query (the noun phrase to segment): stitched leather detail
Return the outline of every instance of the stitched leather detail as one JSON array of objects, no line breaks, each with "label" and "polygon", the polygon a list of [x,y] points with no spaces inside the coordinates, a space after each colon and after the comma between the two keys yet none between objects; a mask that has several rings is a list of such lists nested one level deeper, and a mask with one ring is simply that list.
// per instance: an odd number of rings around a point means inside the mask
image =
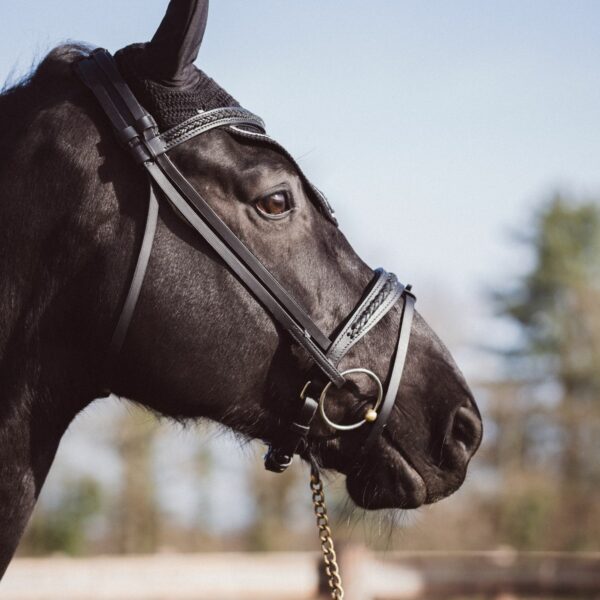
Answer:
[{"label": "stitched leather detail", "polygon": [[[347,352],[353,340],[348,336],[353,321],[352,319],[346,323],[336,338],[332,343],[327,354],[328,358],[337,365],[341,359]],[[361,312],[362,308],[369,304],[382,288],[387,278],[387,273],[382,269],[375,270],[376,278],[372,286],[367,295],[358,307],[353,311],[353,315]]]},{"label": "stitched leather detail", "polygon": [[376,278],[368,294],[356,309],[352,313],[353,317],[342,329],[331,345],[327,355],[333,364],[337,365],[350,348],[355,344],[369,331],[374,327],[399,299],[404,288],[398,281],[395,275],[387,272],[382,269],[376,269]]},{"label": "stitched leather detail", "polygon": [[167,151],[182,143],[213,128],[231,125],[248,125],[256,127],[262,131],[265,131],[265,125],[261,118],[246,110],[240,107],[225,107],[204,112],[203,111],[161,134],[160,137],[165,145]]},{"label": "stitched leather detail", "polygon": [[362,332],[371,318],[381,306],[393,289],[397,281],[395,281],[395,277],[392,273],[387,279],[382,289],[368,306],[357,317],[352,323],[348,335],[352,340],[356,339]]}]

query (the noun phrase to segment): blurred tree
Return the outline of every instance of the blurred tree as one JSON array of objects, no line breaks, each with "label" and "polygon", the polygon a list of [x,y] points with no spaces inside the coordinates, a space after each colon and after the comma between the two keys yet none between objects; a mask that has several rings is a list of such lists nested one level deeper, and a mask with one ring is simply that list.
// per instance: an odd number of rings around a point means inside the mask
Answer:
[{"label": "blurred tree", "polygon": [[159,531],[158,509],[156,500],[153,471],[153,445],[158,427],[158,420],[146,410],[130,404],[129,410],[122,416],[117,426],[116,444],[122,460],[123,470],[121,493],[116,510],[113,534],[119,551],[125,553],[142,553],[155,551],[158,545]]},{"label": "blurred tree", "polygon": [[543,206],[535,218],[532,234],[524,239],[533,249],[534,265],[513,289],[495,294],[495,300],[500,314],[518,326],[519,342],[506,356],[511,371],[507,382],[495,390],[496,403],[491,412],[496,425],[495,452],[496,465],[503,475],[506,493],[498,519],[505,541],[521,547],[551,546],[573,549],[597,547],[600,534],[600,323],[600,205],[596,203],[575,203],[558,196]]},{"label": "blurred tree", "polygon": [[58,552],[73,555],[81,554],[86,547],[86,537],[88,526],[91,520],[101,509],[102,503],[100,488],[98,482],[90,478],[84,478],[73,481],[67,482],[62,497],[57,505],[51,509],[36,510],[20,547],[20,553],[31,555],[41,555]]},{"label": "blurred tree", "polygon": [[275,475],[265,470],[261,461],[257,460],[254,465],[250,481],[251,492],[254,500],[254,518],[246,534],[246,541],[247,549],[254,551],[284,550],[290,547],[290,537],[298,537],[298,532],[294,532],[294,525],[297,520],[295,513],[295,502],[304,500],[307,508],[309,501],[308,485],[303,476],[303,469],[297,468],[291,468],[280,474]]}]

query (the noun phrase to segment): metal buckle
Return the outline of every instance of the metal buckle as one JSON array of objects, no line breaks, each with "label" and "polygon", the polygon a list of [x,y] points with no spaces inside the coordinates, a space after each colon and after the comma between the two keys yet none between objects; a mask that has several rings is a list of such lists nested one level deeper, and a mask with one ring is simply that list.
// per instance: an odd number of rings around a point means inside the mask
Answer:
[{"label": "metal buckle", "polygon": [[264,465],[267,470],[277,473],[281,473],[287,469],[293,462],[293,455],[290,456],[280,449],[269,445],[267,451],[264,457]]},{"label": "metal buckle", "polygon": [[308,389],[312,382],[311,380],[308,380],[302,389],[300,393],[300,398],[301,400],[305,400],[306,398],[306,393]]},{"label": "metal buckle", "polygon": [[322,419],[332,428],[341,431],[348,431],[356,429],[360,427],[366,423],[375,421],[378,415],[377,412],[381,404],[383,397],[383,386],[378,376],[373,372],[364,368],[353,368],[342,372],[341,375],[343,376],[354,373],[360,373],[368,375],[376,384],[378,389],[377,398],[373,407],[367,410],[363,419],[355,423],[347,425],[338,424],[332,421],[325,412],[325,402],[327,393],[333,382],[328,382],[322,391],[319,400],[319,409]]}]

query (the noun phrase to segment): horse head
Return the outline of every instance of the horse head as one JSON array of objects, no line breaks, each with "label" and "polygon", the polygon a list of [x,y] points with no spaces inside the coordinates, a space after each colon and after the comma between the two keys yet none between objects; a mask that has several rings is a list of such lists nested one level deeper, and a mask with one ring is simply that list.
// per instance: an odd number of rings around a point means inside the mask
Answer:
[{"label": "horse head", "polygon": [[[111,338],[125,302],[144,234],[149,181],[115,137],[107,117],[73,70],[88,50],[71,46],[52,52],[28,81],[3,95],[0,106],[11,120],[1,154],[0,183],[11,203],[1,202],[7,231],[2,247],[12,249],[12,259],[2,258],[7,327],[0,340],[5,401],[2,415],[4,460],[18,465],[5,487],[21,497],[25,515],[35,500],[61,436],[73,416],[107,389],[178,420],[208,418],[248,437],[282,445],[299,408],[299,393],[314,376],[314,358],[298,343],[206,240],[199,236],[158,193],[160,210],[148,265],[133,316],[109,373],[106,368]],[[208,1],[171,0],[165,17],[151,42],[126,47],[115,55],[119,71],[143,107],[155,118],[160,133],[177,132],[179,142],[166,152],[171,162],[216,215],[328,338],[335,338],[364,297],[375,274],[356,254],[336,223],[328,203],[281,146],[256,129],[224,125],[185,139],[185,123],[218,108],[240,106],[227,92],[194,65],[206,25]],[[368,508],[410,508],[442,499],[462,485],[470,458],[481,443],[481,420],[472,394],[449,352],[420,315],[414,313],[401,381],[385,427],[367,451],[362,451],[370,424],[340,433],[318,413],[299,452],[305,458],[346,475],[348,492],[356,504]],[[405,304],[398,300],[341,357],[335,368],[338,373],[357,367],[366,368],[389,389]],[[326,414],[331,423],[349,424],[372,410],[376,389],[371,378],[357,374],[345,384],[328,388]],[[27,519],[12,522],[11,528],[18,533]],[[26,440],[27,452],[18,450],[17,439]]]}]

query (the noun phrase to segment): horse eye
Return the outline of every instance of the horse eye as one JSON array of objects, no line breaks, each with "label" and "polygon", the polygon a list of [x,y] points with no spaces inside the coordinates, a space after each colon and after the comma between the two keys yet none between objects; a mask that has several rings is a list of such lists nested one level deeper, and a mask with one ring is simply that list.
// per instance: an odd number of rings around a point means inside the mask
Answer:
[{"label": "horse eye", "polygon": [[287,191],[278,191],[269,194],[258,199],[256,206],[258,210],[267,215],[272,216],[283,216],[291,210],[291,205]]}]

